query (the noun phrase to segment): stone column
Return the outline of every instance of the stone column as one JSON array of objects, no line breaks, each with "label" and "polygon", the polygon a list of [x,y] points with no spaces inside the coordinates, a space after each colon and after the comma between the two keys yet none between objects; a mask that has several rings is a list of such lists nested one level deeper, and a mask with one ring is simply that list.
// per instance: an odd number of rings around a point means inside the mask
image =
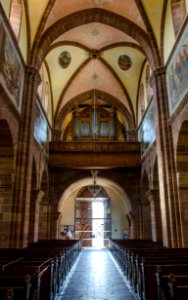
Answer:
[{"label": "stone column", "polygon": [[188,247],[188,208],[187,204],[188,196],[188,185],[187,187],[188,179],[188,173],[186,172],[181,172],[179,173],[178,174],[178,186],[180,203],[181,221],[182,227],[183,245],[183,247]]},{"label": "stone column", "polygon": [[166,79],[166,72],[165,68],[158,68],[153,72],[151,80],[152,85],[154,93],[154,95],[156,118],[157,149],[158,163],[159,185],[160,189],[160,201],[161,209],[163,242],[164,246],[171,247],[181,247],[182,243],[181,235],[180,230],[180,215],[178,198],[176,174],[174,152],[173,148],[172,133],[171,128],[168,122],[169,115],[167,98]]},{"label": "stone column", "polygon": [[141,214],[142,222],[142,234],[141,238],[144,239],[152,239],[151,232],[151,210],[149,201],[147,199],[143,199],[141,203],[142,215]]},{"label": "stone column", "polygon": [[146,194],[147,197],[150,203],[151,215],[151,224],[152,236],[152,240],[156,242],[162,241],[162,234],[161,217],[160,204],[159,191],[157,190],[149,190]]},{"label": "stone column", "polygon": [[54,207],[55,206],[51,205],[51,214],[50,231],[50,238],[52,239],[56,239],[58,238],[60,234],[59,230],[61,229],[59,228],[58,227],[60,215],[60,212],[58,212],[57,207],[56,205],[54,209]]},{"label": "stone column", "polygon": [[136,199],[133,208],[131,212],[129,212],[130,222],[131,220],[130,233],[130,238],[132,239],[136,239],[141,238],[141,226],[140,209],[140,203],[139,199],[137,202]]},{"label": "stone column", "polygon": [[37,88],[40,82],[40,77],[38,72],[35,68],[27,66],[25,70],[25,82],[23,95],[23,99],[22,114],[20,124],[18,139],[16,159],[15,168],[16,172],[15,177],[13,193],[13,214],[11,234],[11,247],[23,247],[27,246],[28,239],[29,223],[30,197],[31,189],[32,155],[31,149],[33,141],[34,124],[35,108],[35,104],[37,93]]}]

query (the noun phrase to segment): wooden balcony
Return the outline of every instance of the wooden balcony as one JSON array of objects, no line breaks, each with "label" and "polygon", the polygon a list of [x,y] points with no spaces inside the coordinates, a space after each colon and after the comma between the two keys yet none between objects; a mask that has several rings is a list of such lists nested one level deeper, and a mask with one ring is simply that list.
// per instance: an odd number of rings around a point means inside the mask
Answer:
[{"label": "wooden balcony", "polygon": [[49,153],[49,159],[50,167],[55,168],[63,168],[90,169],[95,168],[99,169],[106,168],[119,168],[124,167],[131,168],[140,167],[140,142],[76,142],[68,142],[56,141],[54,142],[50,142]]}]

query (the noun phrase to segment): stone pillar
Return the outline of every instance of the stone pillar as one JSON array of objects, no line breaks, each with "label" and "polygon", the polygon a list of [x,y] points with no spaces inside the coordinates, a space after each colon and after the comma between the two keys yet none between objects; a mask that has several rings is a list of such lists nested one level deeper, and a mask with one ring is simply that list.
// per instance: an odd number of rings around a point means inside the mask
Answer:
[{"label": "stone pillar", "polygon": [[110,137],[110,138],[115,139],[116,135],[116,128],[115,124],[116,126],[115,122],[116,118],[115,119],[116,114],[113,108],[112,109],[110,112],[110,135],[109,133]]},{"label": "stone pillar", "polygon": [[78,107],[74,113],[74,138],[80,138],[81,134],[81,130],[80,125],[81,127],[80,120],[80,113]]},{"label": "stone pillar", "polygon": [[16,173],[13,192],[13,215],[11,230],[11,247],[26,247],[28,242],[29,220],[30,202],[31,184],[32,160],[31,149],[33,141],[35,104],[37,93],[37,89],[40,82],[40,78],[39,74],[37,70],[33,68],[28,66],[25,71],[25,82],[23,95],[23,99],[22,114],[20,124],[18,139],[16,159],[15,170],[16,168]]},{"label": "stone pillar", "polygon": [[160,198],[162,225],[163,242],[164,246],[171,247],[182,247],[182,242],[180,230],[180,215],[178,198],[176,174],[174,152],[173,148],[172,133],[171,128],[168,122],[169,115],[167,98],[166,79],[166,72],[165,68],[158,68],[153,72],[151,80],[152,85],[154,93],[154,99],[155,103],[157,139],[158,172],[159,176]]},{"label": "stone pillar", "polygon": [[181,221],[182,227],[183,245],[183,247],[188,247],[188,208],[187,204],[188,196],[188,185],[187,187],[188,179],[188,173],[186,172],[181,172],[179,173],[178,174],[178,186],[180,203]]},{"label": "stone pillar", "polygon": [[141,219],[142,217],[142,234],[141,238],[144,239],[152,239],[151,228],[151,210],[149,201],[147,199],[143,199],[141,203],[142,214]]},{"label": "stone pillar", "polygon": [[141,237],[140,234],[141,223],[140,214],[140,202],[135,200],[134,206],[132,210],[129,214],[130,220],[130,239],[137,239]]},{"label": "stone pillar", "polygon": [[147,197],[150,203],[151,215],[151,221],[152,239],[153,241],[158,242],[162,241],[162,234],[161,217],[160,204],[159,191],[157,190],[149,190],[146,194]]},{"label": "stone pillar", "polygon": [[52,130],[52,136],[51,137],[52,141],[60,141],[61,139],[61,134],[62,134],[60,130],[54,130],[56,129]]},{"label": "stone pillar", "polygon": [[39,208],[39,219],[38,236],[38,240],[45,240],[50,239],[50,217],[51,209],[49,201],[50,200],[48,196],[44,195],[40,203]]},{"label": "stone pillar", "polygon": [[51,217],[50,228],[51,226],[50,234],[50,238],[52,239],[56,239],[58,238],[60,234],[59,230],[61,229],[59,227],[58,229],[60,215],[61,215],[59,211],[58,213],[57,206],[55,206],[55,209],[53,205],[51,205]]},{"label": "stone pillar", "polygon": [[127,135],[127,140],[130,141],[137,141],[137,134],[135,129],[131,129],[133,130],[128,130],[126,131]]},{"label": "stone pillar", "polygon": [[32,191],[31,192],[30,208],[29,227],[29,232],[28,241],[29,243],[38,241],[39,223],[39,219],[40,205],[41,201],[44,196],[44,191],[34,190]]}]

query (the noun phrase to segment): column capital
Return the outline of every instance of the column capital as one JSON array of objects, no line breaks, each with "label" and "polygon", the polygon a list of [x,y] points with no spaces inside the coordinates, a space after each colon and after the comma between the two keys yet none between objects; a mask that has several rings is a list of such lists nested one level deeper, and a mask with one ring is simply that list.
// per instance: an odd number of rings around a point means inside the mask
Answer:
[{"label": "column capital", "polygon": [[150,80],[151,85],[153,85],[157,77],[161,76],[166,74],[166,67],[160,67],[156,69],[152,72]]},{"label": "column capital", "polygon": [[146,193],[147,197],[155,195],[159,193],[159,191],[155,189],[149,189]]},{"label": "column capital", "polygon": [[156,196],[159,195],[159,191],[155,189],[149,189],[146,193],[147,198],[150,203],[155,201],[157,199]]},{"label": "column capital", "polygon": [[157,68],[154,70],[153,71],[152,76],[154,73],[155,76],[163,74],[167,73],[166,72],[166,67],[162,66],[162,67]]},{"label": "column capital", "polygon": [[42,80],[41,81],[41,77],[39,73],[39,70],[35,68],[32,66],[27,65],[25,68],[25,73],[29,76],[30,76],[34,79],[38,86],[40,84]]}]

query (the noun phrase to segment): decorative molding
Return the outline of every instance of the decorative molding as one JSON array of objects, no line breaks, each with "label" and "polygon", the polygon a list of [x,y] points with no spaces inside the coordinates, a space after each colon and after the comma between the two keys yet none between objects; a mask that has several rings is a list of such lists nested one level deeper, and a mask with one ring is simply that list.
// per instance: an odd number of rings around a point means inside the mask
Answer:
[{"label": "decorative molding", "polygon": [[176,109],[169,119],[168,122],[171,126],[175,121],[184,111],[184,108],[185,110],[188,106],[188,93],[187,93]]}]

